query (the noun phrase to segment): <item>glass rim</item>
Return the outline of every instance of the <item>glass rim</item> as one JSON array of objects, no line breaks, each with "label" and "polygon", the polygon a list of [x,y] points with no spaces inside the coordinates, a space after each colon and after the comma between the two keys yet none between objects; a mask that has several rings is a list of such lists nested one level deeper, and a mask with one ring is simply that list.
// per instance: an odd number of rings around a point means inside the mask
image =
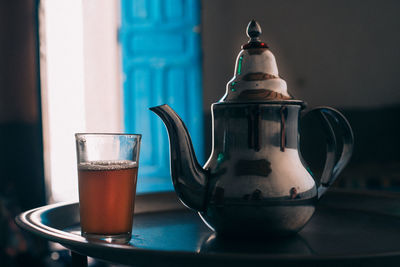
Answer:
[{"label": "glass rim", "polygon": [[142,134],[124,133],[74,133],[75,137],[82,136],[127,136],[138,137],[142,137]]}]

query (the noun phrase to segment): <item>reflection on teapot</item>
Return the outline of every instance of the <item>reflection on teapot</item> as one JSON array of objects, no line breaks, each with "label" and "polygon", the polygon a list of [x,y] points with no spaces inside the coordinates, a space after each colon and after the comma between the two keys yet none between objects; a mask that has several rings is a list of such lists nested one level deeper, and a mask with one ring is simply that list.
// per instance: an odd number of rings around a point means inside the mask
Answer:
[{"label": "reflection on teapot", "polygon": [[[288,93],[286,83],[279,75],[275,59],[267,44],[260,40],[261,29],[257,22],[251,21],[248,26],[247,33],[250,38],[249,42],[243,46],[237,58],[234,76],[227,84],[226,93],[219,102],[212,105],[212,125],[213,129],[212,152],[204,167],[200,166],[196,158],[188,131],[179,116],[167,105],[149,108],[162,119],[169,133],[171,158],[171,174],[175,190],[181,201],[188,207],[197,211],[205,223],[219,234],[228,236],[265,234],[270,235],[284,235],[298,232],[310,219],[314,212],[317,201],[334,181],[348,162],[352,153],[353,143],[353,135],[350,125],[341,113],[332,108],[326,107],[315,108],[308,112],[318,114],[329,137],[327,144],[327,155],[324,169],[318,188],[299,151],[299,135],[298,126],[301,111],[306,107],[303,101],[295,99]],[[334,129],[342,129],[341,137],[343,145],[340,155],[336,156],[336,138]]]}]

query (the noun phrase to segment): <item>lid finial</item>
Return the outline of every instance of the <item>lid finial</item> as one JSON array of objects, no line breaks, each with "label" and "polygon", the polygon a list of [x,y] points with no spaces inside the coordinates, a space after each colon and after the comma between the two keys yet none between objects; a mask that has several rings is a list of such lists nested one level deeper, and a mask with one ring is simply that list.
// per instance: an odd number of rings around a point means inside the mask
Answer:
[{"label": "lid finial", "polygon": [[262,32],[261,27],[257,21],[253,19],[248,24],[246,33],[247,35],[250,39],[246,45],[245,43],[242,47],[242,49],[261,48],[268,48],[268,45],[264,42],[261,41],[259,36],[260,36]]},{"label": "lid finial", "polygon": [[254,19],[250,21],[247,27],[247,36],[252,39],[249,41],[252,42],[260,41],[259,35],[260,36],[262,32],[261,28],[259,24],[256,20],[255,21]]}]

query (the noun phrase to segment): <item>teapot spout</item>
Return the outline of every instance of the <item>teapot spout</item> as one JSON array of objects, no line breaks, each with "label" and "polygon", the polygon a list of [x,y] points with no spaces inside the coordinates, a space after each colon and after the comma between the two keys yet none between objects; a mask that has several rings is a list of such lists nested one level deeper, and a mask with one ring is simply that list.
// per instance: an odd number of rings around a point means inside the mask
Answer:
[{"label": "teapot spout", "polygon": [[202,168],[198,162],[195,154],[190,136],[186,127],[182,120],[172,108],[165,104],[149,108],[162,119],[168,131],[170,146],[170,157],[171,175],[174,187],[177,194],[182,203],[186,206],[197,211],[204,211],[205,209],[206,194],[208,177],[208,172]]}]

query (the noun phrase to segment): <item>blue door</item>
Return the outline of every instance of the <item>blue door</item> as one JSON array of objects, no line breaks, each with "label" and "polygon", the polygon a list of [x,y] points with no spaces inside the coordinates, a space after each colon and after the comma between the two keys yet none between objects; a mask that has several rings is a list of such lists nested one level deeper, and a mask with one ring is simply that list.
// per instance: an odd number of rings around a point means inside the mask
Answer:
[{"label": "blue door", "polygon": [[189,130],[197,156],[201,163],[204,159],[203,136],[203,126],[201,68],[200,11],[200,0],[121,0],[121,19],[120,38],[124,78],[123,89],[125,131],[129,133],[139,133],[143,134],[140,154],[138,192],[172,190],[169,162],[169,144],[166,130],[160,119],[147,108],[167,103],[181,116]]}]

